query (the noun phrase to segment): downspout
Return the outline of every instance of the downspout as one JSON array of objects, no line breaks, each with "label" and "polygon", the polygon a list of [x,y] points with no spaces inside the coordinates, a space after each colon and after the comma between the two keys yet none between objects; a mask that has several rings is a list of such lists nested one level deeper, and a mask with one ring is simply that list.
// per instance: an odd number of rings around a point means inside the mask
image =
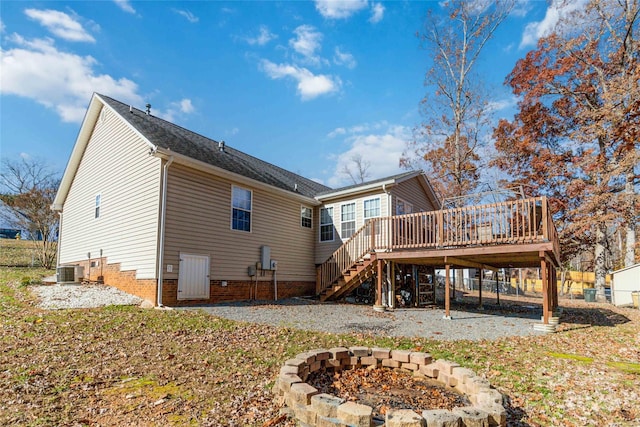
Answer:
[{"label": "downspout", "polygon": [[61,245],[62,223],[62,217],[63,213],[60,209],[60,211],[57,211],[57,212],[59,216],[58,235],[57,244],[57,252],[56,256],[57,256],[56,262],[56,266],[59,267],[60,265],[60,251]]},{"label": "downspout", "polygon": [[168,169],[174,159],[171,155],[163,167],[162,188],[162,194],[160,226],[159,244],[158,267],[157,275],[158,279],[157,290],[157,306],[162,308],[163,271],[165,239],[166,206],[167,196],[167,185]]}]

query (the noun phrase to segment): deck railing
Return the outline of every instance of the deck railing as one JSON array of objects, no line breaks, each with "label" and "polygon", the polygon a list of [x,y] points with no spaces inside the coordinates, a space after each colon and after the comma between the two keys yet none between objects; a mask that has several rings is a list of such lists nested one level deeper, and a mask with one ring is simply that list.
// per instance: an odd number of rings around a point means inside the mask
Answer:
[{"label": "deck railing", "polygon": [[558,253],[558,237],[545,197],[537,197],[489,204],[416,213],[371,219],[337,250],[330,257],[325,263],[318,267],[317,293],[331,285],[360,259],[370,252],[419,249],[441,249],[481,245],[492,245],[546,242],[553,242],[554,250]]}]

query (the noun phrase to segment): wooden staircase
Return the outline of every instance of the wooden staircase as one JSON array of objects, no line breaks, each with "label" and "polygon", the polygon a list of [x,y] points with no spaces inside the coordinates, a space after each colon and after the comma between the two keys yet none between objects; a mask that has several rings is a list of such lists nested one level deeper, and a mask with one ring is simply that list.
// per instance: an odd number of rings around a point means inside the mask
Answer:
[{"label": "wooden staircase", "polygon": [[319,295],[320,301],[335,300],[345,296],[368,280],[372,278],[375,273],[377,263],[375,254],[371,254],[356,262],[335,281],[332,285],[321,290]]}]

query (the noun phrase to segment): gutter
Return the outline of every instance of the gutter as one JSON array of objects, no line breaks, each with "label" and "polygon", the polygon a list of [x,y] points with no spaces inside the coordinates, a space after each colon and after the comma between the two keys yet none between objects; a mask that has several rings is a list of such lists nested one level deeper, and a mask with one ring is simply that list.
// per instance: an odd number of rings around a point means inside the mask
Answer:
[{"label": "gutter", "polygon": [[174,159],[171,155],[163,167],[162,187],[161,216],[159,242],[158,267],[157,274],[158,281],[157,286],[157,306],[162,307],[163,274],[164,266],[165,233],[166,213],[167,189],[168,169]]}]

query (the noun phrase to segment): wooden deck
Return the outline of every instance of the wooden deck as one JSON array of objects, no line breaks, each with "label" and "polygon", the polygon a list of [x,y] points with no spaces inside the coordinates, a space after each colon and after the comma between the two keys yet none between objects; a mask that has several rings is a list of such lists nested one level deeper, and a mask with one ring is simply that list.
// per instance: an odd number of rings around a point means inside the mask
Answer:
[{"label": "wooden deck", "polygon": [[[360,271],[372,272],[376,266],[372,263],[378,263],[378,272],[381,264],[391,262],[428,265],[438,268],[472,268],[489,269],[527,267],[540,267],[543,271],[543,284],[547,282],[545,298],[549,305],[545,309],[545,317],[553,311],[557,305],[555,277],[555,269],[560,263],[560,251],[557,233],[545,196],[498,203],[417,213],[372,219],[360,229],[324,263],[318,267],[316,289],[322,300],[331,299],[350,291],[359,284],[350,280],[351,276],[363,277]],[[378,273],[379,288],[382,279]]]}]

